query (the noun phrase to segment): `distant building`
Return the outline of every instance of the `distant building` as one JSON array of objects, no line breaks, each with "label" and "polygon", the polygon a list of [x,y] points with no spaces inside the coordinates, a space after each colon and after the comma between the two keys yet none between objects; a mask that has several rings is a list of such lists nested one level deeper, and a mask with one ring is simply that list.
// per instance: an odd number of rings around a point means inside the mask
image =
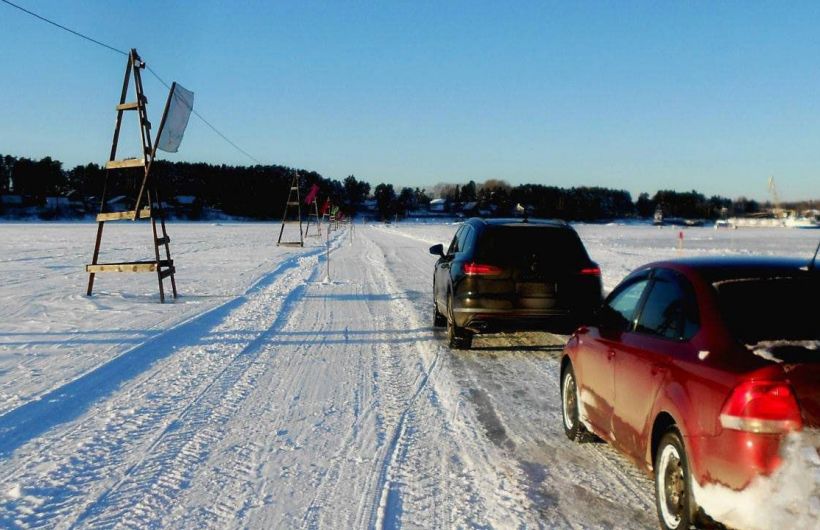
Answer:
[{"label": "distant building", "polygon": [[133,202],[123,195],[119,195],[121,196],[116,196],[106,201],[106,205],[109,212],[129,211],[129,204]]},{"label": "distant building", "polygon": [[173,210],[177,216],[193,219],[201,217],[202,213],[202,205],[200,200],[194,195],[179,195],[174,198]]},{"label": "distant building", "polygon": [[430,201],[429,208],[430,212],[442,213],[446,211],[447,205],[447,200],[442,198],[437,198],[439,199],[434,199]]},{"label": "distant building", "polygon": [[377,211],[377,201],[374,199],[367,199],[361,203],[360,207],[360,211],[371,213]]},{"label": "distant building", "polygon": [[21,195],[9,194],[0,195],[0,203],[5,207],[23,207],[23,198]]},{"label": "distant building", "polygon": [[69,209],[69,198],[61,196],[46,196],[46,202],[45,207],[50,210],[54,210]]},{"label": "distant building", "polygon": [[463,204],[461,210],[461,214],[465,217],[475,217],[480,215],[479,210],[479,203],[476,201],[470,201],[472,202],[467,202]]}]

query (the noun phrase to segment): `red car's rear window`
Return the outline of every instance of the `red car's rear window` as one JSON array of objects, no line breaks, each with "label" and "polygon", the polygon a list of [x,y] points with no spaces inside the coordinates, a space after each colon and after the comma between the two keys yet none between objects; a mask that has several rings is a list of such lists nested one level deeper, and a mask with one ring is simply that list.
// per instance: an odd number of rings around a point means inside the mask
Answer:
[{"label": "red car's rear window", "polygon": [[817,307],[820,302],[820,274],[807,274],[801,277],[741,278],[714,283],[719,295],[721,310],[725,317],[730,328],[737,339],[746,344],[755,344],[762,341],[793,340],[820,340],[820,312]]}]

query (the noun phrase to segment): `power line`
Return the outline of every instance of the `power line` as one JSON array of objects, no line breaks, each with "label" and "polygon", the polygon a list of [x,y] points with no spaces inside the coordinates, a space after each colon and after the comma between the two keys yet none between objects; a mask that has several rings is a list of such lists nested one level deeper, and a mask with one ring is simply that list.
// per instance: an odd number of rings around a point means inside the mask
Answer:
[{"label": "power line", "polygon": [[[115,52],[127,56],[129,53],[95,39],[51,20],[29,10],[8,0],[0,0],[2,2],[40,20],[74,35]],[[197,116],[200,120],[219,136],[237,150],[252,160],[261,165],[262,162],[237,145],[214,126],[207,120],[196,110],[192,108],[192,113]],[[166,87],[170,90],[170,87],[151,67],[145,64],[150,73]]]},{"label": "power line", "polygon": [[[207,120],[195,109],[191,106],[191,112],[195,115],[214,132],[236,149],[258,164],[262,165],[264,164],[260,161],[229,139]],[[163,85],[170,90],[170,86],[147,64],[146,65],[147,70]]]},{"label": "power line", "polygon": [[128,56],[128,53],[78,32],[35,13],[24,8],[8,0],[0,0],[0,1],[28,14],[38,19],[89,41],[96,44],[123,55]]}]

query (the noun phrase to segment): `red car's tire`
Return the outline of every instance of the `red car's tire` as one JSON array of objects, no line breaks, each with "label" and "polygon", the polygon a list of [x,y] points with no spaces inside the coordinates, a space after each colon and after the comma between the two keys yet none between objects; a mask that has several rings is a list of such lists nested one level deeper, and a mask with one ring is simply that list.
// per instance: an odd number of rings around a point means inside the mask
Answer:
[{"label": "red car's tire", "polygon": [[673,426],[662,436],[657,449],[654,468],[657,511],[661,528],[667,530],[681,530],[688,529],[697,523],[697,507],[694,500],[692,490],[692,479],[689,468],[688,460],[681,435],[677,428]]},{"label": "red car's tire", "polygon": [[570,440],[578,442],[584,442],[592,440],[592,436],[580,420],[577,384],[575,377],[574,371],[571,364],[567,364],[566,369],[562,372],[560,386],[561,392],[562,414],[562,422],[565,433]]}]

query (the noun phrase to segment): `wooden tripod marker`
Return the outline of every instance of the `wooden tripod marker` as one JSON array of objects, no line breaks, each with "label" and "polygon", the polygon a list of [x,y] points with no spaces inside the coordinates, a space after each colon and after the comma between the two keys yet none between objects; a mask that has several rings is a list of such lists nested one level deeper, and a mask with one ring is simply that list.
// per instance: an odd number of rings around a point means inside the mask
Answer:
[{"label": "wooden tripod marker", "polygon": [[[318,202],[315,198],[312,204],[314,212],[309,212],[307,218],[306,229],[305,227],[304,237],[309,237],[309,233],[312,221],[316,226],[317,235],[316,233],[313,237],[319,236],[320,238],[322,234],[321,223],[321,218],[319,214],[318,207]],[[308,210],[310,210],[310,206],[308,206]]]},{"label": "wooden tripod marker", "polygon": [[[98,227],[92,263],[85,267],[89,275],[87,295],[91,297],[96,273],[108,272],[153,272],[157,274],[161,303],[165,301],[163,282],[164,278],[170,278],[174,298],[178,297],[175,282],[175,267],[170,255],[169,238],[166,230],[164,212],[157,188],[150,176],[151,165],[156,154],[156,146],[152,145],[150,130],[151,126],[147,116],[147,99],[144,94],[141,76],[141,70],[146,66],[137,53],[136,49],[131,49],[124,77],[120,101],[116,107],[117,113],[113,138],[101,200],[100,212],[97,216]],[[107,221],[147,219],[151,219],[155,260],[109,263],[98,263],[104,225]],[[106,196],[110,175],[109,171],[143,168],[143,178],[133,211],[107,212]],[[118,160],[116,158],[123,113],[132,110],[137,111],[142,144],[143,157]],[[163,113],[157,138],[161,135],[174,91],[173,85]],[[136,101],[126,102],[129,84],[133,72]],[[165,259],[160,258],[160,247],[164,247]],[[158,231],[157,220],[160,221],[161,238]]]},{"label": "wooden tripod marker", "polygon": [[[284,211],[279,236],[277,242],[277,246],[304,246],[304,238],[302,225],[301,208],[301,202],[299,188],[299,178],[298,173],[294,172],[288,197]],[[289,208],[296,206],[299,225],[299,241],[282,241],[283,234],[287,219]],[[295,192],[295,200],[292,198]]]}]

